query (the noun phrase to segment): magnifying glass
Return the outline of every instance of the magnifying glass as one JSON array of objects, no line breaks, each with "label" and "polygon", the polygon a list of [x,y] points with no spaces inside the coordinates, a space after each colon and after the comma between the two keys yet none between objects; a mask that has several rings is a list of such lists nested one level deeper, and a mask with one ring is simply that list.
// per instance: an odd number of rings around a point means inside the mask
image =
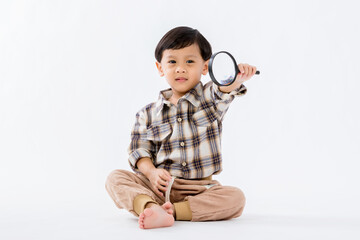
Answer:
[{"label": "magnifying glass", "polygon": [[[214,83],[220,86],[227,86],[232,84],[235,80],[239,72],[240,72],[237,64],[233,56],[228,52],[224,51],[220,51],[212,55],[209,61],[209,74]],[[256,71],[255,75],[256,74],[260,74],[260,71]]]}]

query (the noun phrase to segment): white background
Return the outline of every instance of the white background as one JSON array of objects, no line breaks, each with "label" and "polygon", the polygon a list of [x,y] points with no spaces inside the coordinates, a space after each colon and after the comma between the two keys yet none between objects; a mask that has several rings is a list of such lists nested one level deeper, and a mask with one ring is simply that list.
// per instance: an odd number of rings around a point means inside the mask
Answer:
[{"label": "white background", "polygon": [[[221,233],[219,226],[235,231],[239,236],[255,238],[265,234],[268,238],[322,236],[332,239],[348,234],[347,239],[359,237],[360,215],[359,169],[360,151],[360,80],[358,76],[360,47],[360,18],[358,14],[359,4],[355,1],[225,1],[196,1],[192,0],[172,1],[86,1],[75,0],[71,1],[0,1],[0,229],[1,239],[75,239],[104,237],[118,239],[120,234],[130,234],[174,238],[180,233],[194,229],[201,230],[201,236],[209,238]],[[226,50],[232,53],[238,62],[257,66],[261,73],[246,83],[248,94],[234,100],[225,118],[223,134],[223,172],[215,178],[225,185],[233,185],[243,189],[247,198],[246,210],[241,218],[225,222],[205,223],[191,223],[177,222],[173,228],[144,231],[138,230],[136,219],[123,210],[118,210],[104,189],[105,178],[114,169],[129,169],[126,150],[130,140],[130,132],[137,111],[145,105],[156,100],[160,90],[168,87],[165,79],[159,77],[155,64],[154,50],[161,37],[168,31],[176,26],[188,26],[198,29],[212,45],[214,52]],[[210,79],[206,75],[201,82],[205,83]]]}]

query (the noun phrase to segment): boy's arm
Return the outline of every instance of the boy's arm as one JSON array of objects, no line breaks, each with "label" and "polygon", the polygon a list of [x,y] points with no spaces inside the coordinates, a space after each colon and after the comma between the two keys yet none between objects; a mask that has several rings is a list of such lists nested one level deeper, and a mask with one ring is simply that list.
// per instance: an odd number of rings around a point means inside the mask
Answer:
[{"label": "boy's arm", "polygon": [[152,161],[149,157],[143,157],[137,161],[136,166],[140,171],[142,173],[149,179],[149,175],[152,170],[156,169]]},{"label": "boy's arm", "polygon": [[[231,103],[235,97],[237,97],[245,95],[247,91],[247,88],[242,84],[240,84],[240,87],[236,88],[239,84],[234,82],[232,85],[226,87],[226,88],[220,87],[213,82],[211,81],[205,85],[206,90],[205,95],[210,97],[214,104],[216,112],[220,121],[222,121]],[[234,90],[231,89],[234,88]]]},{"label": "boy's arm", "polygon": [[153,142],[147,139],[147,131],[148,119],[145,109],[139,111],[136,115],[136,120],[131,132],[131,141],[128,147],[129,159],[128,159],[131,167],[135,172],[139,172],[137,165],[137,161],[143,158],[153,159],[156,150]]},{"label": "boy's arm", "polygon": [[149,124],[146,109],[143,109],[136,114],[136,121],[132,130],[131,135],[131,140],[130,144],[128,148],[129,158],[129,162],[132,169],[136,172],[141,173],[147,177],[151,183],[155,191],[160,195],[164,194],[161,192],[166,192],[167,188],[166,189],[167,184],[171,179],[171,175],[167,170],[155,167],[154,162],[154,157],[156,157],[156,148],[153,142],[148,139],[147,128]]}]

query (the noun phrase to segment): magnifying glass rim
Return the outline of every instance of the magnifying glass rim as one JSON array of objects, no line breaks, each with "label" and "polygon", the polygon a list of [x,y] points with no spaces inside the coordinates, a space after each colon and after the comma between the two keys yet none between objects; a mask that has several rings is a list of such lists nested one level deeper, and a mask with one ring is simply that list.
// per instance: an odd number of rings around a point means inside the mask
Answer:
[{"label": "magnifying glass rim", "polygon": [[[237,75],[239,72],[238,67],[236,61],[232,55],[229,52],[225,51],[220,51],[212,55],[209,61],[209,74],[211,78],[217,85],[222,86],[228,86],[232,84],[235,80]],[[212,69],[213,61],[216,55],[220,54],[218,53],[224,53],[230,56],[234,64],[235,71],[235,75],[231,82],[230,82],[227,84],[222,84],[217,81],[213,73]]]}]

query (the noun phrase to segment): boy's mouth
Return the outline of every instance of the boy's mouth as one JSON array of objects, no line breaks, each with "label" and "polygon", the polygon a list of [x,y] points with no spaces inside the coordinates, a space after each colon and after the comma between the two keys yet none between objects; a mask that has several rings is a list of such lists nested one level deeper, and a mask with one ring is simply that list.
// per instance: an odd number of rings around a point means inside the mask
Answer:
[{"label": "boy's mouth", "polygon": [[188,79],[181,77],[177,78],[174,80],[181,82],[185,81]]}]

